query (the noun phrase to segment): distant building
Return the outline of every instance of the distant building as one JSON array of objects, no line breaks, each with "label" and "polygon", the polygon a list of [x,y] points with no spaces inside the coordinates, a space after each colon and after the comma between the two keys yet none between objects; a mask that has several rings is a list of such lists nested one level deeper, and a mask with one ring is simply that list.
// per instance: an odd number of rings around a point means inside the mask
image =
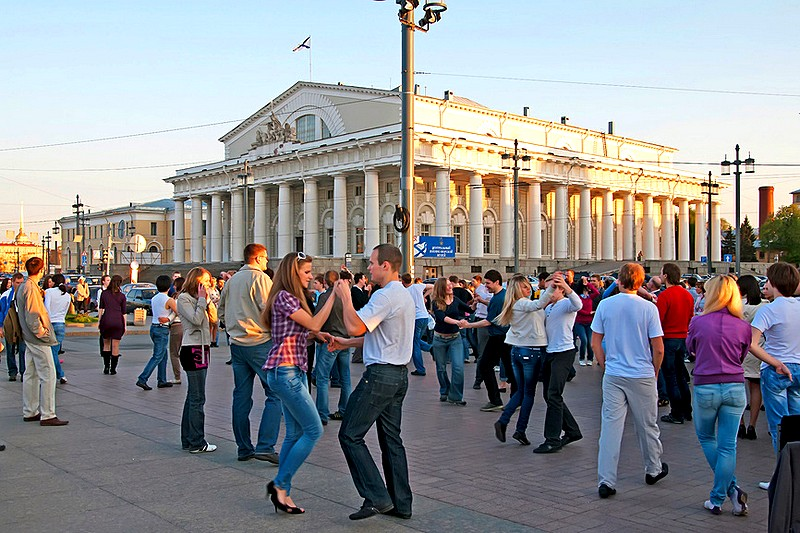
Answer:
[{"label": "distant building", "polygon": [[792,197],[792,204],[800,206],[800,189],[799,189],[797,190],[796,190],[791,193]]},{"label": "distant building", "polygon": [[20,211],[19,229],[17,233],[11,230],[6,231],[5,239],[0,244],[0,272],[5,273],[12,273],[24,270],[25,262],[31,257],[38,256],[44,258],[43,249],[38,243],[39,239],[38,233],[32,232],[30,236],[25,233],[23,225],[23,211],[21,206]]}]

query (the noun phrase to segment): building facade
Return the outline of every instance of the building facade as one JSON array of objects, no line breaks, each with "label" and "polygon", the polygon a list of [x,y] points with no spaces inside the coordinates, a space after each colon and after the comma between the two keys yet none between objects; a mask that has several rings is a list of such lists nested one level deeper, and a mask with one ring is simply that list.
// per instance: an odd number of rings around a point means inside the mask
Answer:
[{"label": "building facade", "polygon": [[[676,149],[643,141],[491,109],[447,91],[443,98],[415,95],[415,176],[412,232],[416,235],[453,236],[456,244],[456,259],[435,260],[439,265],[480,266],[514,264],[514,220],[518,222],[520,266],[525,272],[565,262],[584,264],[635,259],[697,261],[706,254],[706,209],[700,185],[705,176],[680,171],[671,165]],[[225,160],[182,170],[164,180],[173,185],[178,234],[183,232],[180,221],[189,218],[188,247],[178,242],[171,260],[176,262],[211,263],[239,260],[246,241],[263,242],[274,259],[295,250],[340,261],[348,253],[366,258],[376,244],[399,241],[392,222],[399,196],[400,134],[400,92],[300,81],[219,139],[225,145]],[[518,210],[515,214],[512,171],[501,168],[500,154],[512,150],[515,138],[531,158],[531,170],[519,172]],[[719,203],[710,204],[714,260],[720,260]]]}]

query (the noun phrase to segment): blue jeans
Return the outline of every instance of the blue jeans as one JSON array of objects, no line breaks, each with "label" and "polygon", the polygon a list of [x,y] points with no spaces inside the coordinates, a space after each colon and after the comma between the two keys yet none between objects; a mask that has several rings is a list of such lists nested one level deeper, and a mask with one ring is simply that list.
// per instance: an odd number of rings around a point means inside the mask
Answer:
[{"label": "blue jeans", "polygon": [[331,371],[333,367],[337,368],[341,387],[338,405],[338,411],[344,414],[351,391],[350,370],[350,359],[349,348],[333,352],[329,352],[326,344],[317,343],[314,372],[316,383],[316,408],[321,419],[327,422],[329,415],[329,388]]},{"label": "blue jeans", "polygon": [[591,324],[580,324],[576,322],[573,328],[574,333],[580,341],[579,359],[584,360],[593,361],[594,354],[591,345],[591,339],[592,335]]},{"label": "blue jeans", "polygon": [[[391,503],[400,514],[412,514],[412,495],[408,479],[408,469],[406,453],[400,436],[403,401],[408,388],[408,374],[405,366],[382,364],[370,364],[365,370],[359,383],[351,395],[347,410],[339,432],[338,437],[357,491],[364,500],[364,505],[383,508]],[[386,478],[385,484],[364,440],[365,434],[376,424],[378,441],[381,452],[383,472]]]},{"label": "blue jeans", "polygon": [[310,454],[323,432],[323,428],[314,403],[309,393],[306,373],[296,366],[280,366],[266,371],[268,385],[273,393],[281,400],[286,429],[285,437],[281,447],[279,467],[274,483],[276,487],[287,491],[288,496],[291,491],[291,482],[294,475]]},{"label": "blue jeans", "polygon": [[783,416],[800,414],[800,364],[794,363],[785,364],[791,372],[793,380],[789,381],[788,377],[778,374],[772,366],[761,370],[761,389],[770,433],[774,450],[777,454],[779,450],[779,436],[778,427]]},{"label": "blue jeans", "polygon": [[470,345],[466,335],[467,329],[460,330],[460,336],[461,336],[464,355],[464,360],[466,363],[469,359],[469,353]]},{"label": "blue jeans", "polygon": [[204,436],[204,406],[206,398],[205,391],[207,368],[196,370],[186,371],[187,389],[187,394],[184,405],[181,422],[181,441],[183,449],[190,450],[196,450],[202,448],[206,443]]},{"label": "blue jeans", "polygon": [[21,339],[18,343],[13,343],[6,341],[6,345],[7,351],[6,355],[8,372],[9,377],[16,377],[17,374],[24,375],[25,369],[25,359],[26,345]]},{"label": "blue jeans", "polygon": [[664,356],[661,368],[665,378],[671,409],[671,414],[674,418],[682,420],[692,416],[692,406],[691,393],[688,382],[688,373],[684,361],[687,351],[684,338],[664,338]]},{"label": "blue jeans", "polygon": [[[463,344],[462,338],[459,334],[451,338],[443,338],[435,333],[432,348],[432,352],[435,360],[437,376],[440,388],[439,391],[440,396],[447,396],[448,401],[459,402],[463,400],[464,380],[464,367]],[[448,379],[447,368],[447,363],[451,363],[452,379]]]},{"label": "blue jeans", "polygon": [[533,405],[536,389],[536,385],[539,380],[546,356],[545,348],[511,346],[511,359],[514,376],[517,383],[517,389],[504,408],[499,420],[503,424],[508,424],[516,409],[521,406],[515,430],[525,434]]},{"label": "blue jeans", "polygon": [[[238,448],[238,457],[249,457],[257,453],[274,453],[274,447],[277,441],[281,419],[281,400],[268,388],[266,371],[262,369],[272,344],[271,340],[263,344],[252,346],[245,346],[232,343],[230,346],[234,383],[232,406],[232,428]],[[249,415],[253,405],[253,381],[256,376],[260,379],[266,397],[259,427],[257,444],[254,449],[251,441]]]},{"label": "blue jeans", "polygon": [[142,372],[138,377],[138,381],[146,383],[155,368],[157,368],[157,380],[158,384],[167,383],[166,371],[169,341],[169,328],[152,324],[150,328],[150,337],[153,343],[153,354]]},{"label": "blue jeans", "polygon": [[695,385],[693,402],[695,431],[705,456],[714,473],[714,481],[709,500],[716,506],[722,506],[726,498],[734,493],[736,482],[735,472],[736,460],[737,429],[746,404],[745,383],[722,383],[718,384]]},{"label": "blue jeans", "polygon": [[415,319],[414,342],[412,352],[412,359],[415,369],[418,373],[425,374],[426,372],[422,355],[422,351],[430,351],[432,346],[422,340],[422,334],[427,329],[428,319],[426,318]]},{"label": "blue jeans", "polygon": [[62,379],[65,375],[60,363],[59,352],[61,349],[62,343],[65,336],[65,323],[51,323],[58,344],[51,347],[56,373],[56,379]]}]

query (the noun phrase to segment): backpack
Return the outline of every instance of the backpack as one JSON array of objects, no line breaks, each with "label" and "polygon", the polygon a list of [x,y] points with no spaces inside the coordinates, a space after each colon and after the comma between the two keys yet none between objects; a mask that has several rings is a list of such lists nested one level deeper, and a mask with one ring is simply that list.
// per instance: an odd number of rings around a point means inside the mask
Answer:
[{"label": "backpack", "polygon": [[9,343],[18,344],[22,340],[21,327],[19,317],[16,306],[16,301],[12,298],[9,304],[9,309],[7,314],[3,323],[3,330],[4,336]]}]

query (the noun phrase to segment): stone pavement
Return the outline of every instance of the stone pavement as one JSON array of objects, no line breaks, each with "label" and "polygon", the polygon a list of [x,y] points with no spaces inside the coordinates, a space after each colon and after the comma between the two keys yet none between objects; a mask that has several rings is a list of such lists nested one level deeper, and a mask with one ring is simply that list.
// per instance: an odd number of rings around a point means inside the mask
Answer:
[{"label": "stone pavement", "polygon": [[[486,400],[485,391],[466,390],[466,408],[440,403],[432,362],[427,377],[412,377],[404,412],[403,431],[415,500],[411,521],[382,516],[355,523],[346,517],[361,505],[337,441],[338,422],[331,421],[318,445],[295,479],[293,498],[308,511],[299,517],[275,513],[264,497],[266,483],[275,475],[275,467],[259,461],[238,462],[229,422],[232,380],[227,347],[213,348],[207,387],[206,424],[207,439],[220,447],[215,453],[194,456],[180,450],[179,425],[186,386],[144,391],[133,385],[151,352],[147,335],[125,337],[118,376],[103,376],[95,337],[68,337],[64,365],[69,384],[57,386],[58,417],[71,421],[65,428],[47,428],[21,421],[21,383],[0,381],[0,442],[8,445],[0,454],[0,532],[64,531],[109,532],[139,530],[180,531],[392,531],[503,531],[657,531],[661,532],[765,530],[767,518],[767,492],[757,489],[757,483],[770,477],[774,464],[763,415],[759,420],[757,441],[739,441],[738,482],[750,494],[750,516],[733,518],[727,501],[720,517],[701,509],[713,479],[690,424],[662,427],[662,439],[671,474],[655,486],[647,486],[633,429],[629,423],[623,444],[617,496],[600,501],[596,488],[596,463],[600,400],[600,368],[578,367],[578,377],[567,387],[566,400],[581,425],[585,438],[552,455],[539,456],[511,439],[503,445],[494,438],[492,425],[498,414],[477,411]],[[527,434],[534,446],[541,442],[544,402],[538,397]],[[264,392],[256,387],[254,412],[260,415]],[[467,385],[472,383],[475,364],[466,365]],[[373,451],[378,449],[373,431],[367,441]],[[353,374],[360,374],[360,365],[352,365]],[[255,436],[257,418],[251,417]]]}]

